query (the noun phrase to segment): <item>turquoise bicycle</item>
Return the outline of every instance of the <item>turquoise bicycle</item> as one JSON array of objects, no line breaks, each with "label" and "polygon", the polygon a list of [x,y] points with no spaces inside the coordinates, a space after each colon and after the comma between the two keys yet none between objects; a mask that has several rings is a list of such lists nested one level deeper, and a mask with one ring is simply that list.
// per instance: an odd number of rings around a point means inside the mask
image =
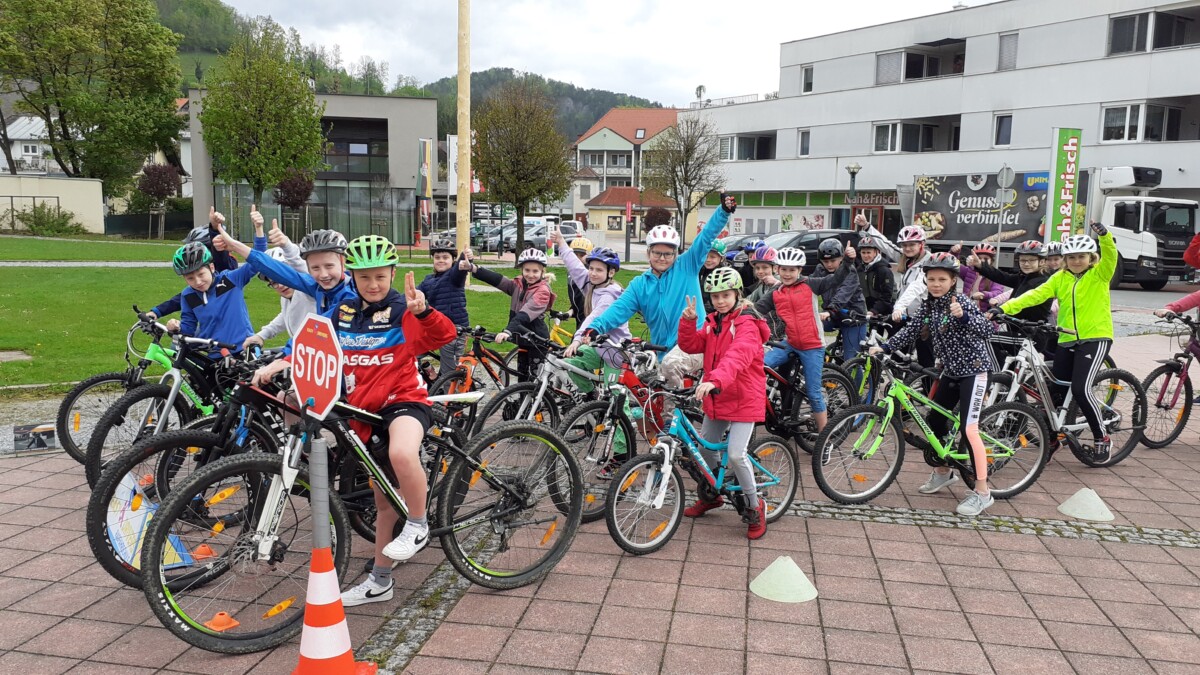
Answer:
[{"label": "turquoise bicycle", "polygon": [[[671,425],[665,435],[660,436],[650,452],[632,457],[618,469],[610,485],[605,508],[605,518],[610,535],[623,550],[635,555],[643,555],[659,550],[671,540],[682,520],[686,497],[679,467],[684,468],[697,482],[703,497],[711,501],[720,496],[727,498],[741,515],[748,508],[742,490],[728,467],[728,443],[709,443],[702,437],[686,413],[692,409],[694,387],[677,390],[664,387],[654,391],[654,396],[663,395],[675,403]],[[788,442],[776,436],[764,436],[751,441],[748,453],[754,473],[758,498],[765,501],[766,522],[775,522],[788,510],[795,496],[799,480],[797,457]],[[714,476],[700,452],[700,448],[722,453]]]}]

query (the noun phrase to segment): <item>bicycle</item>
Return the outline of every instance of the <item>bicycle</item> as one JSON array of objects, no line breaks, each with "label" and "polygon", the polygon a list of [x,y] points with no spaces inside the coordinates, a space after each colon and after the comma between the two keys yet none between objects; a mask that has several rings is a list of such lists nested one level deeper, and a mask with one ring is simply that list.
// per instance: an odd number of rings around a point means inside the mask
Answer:
[{"label": "bicycle", "polygon": [[[152,365],[157,364],[169,371],[174,353],[172,349],[162,347],[160,343],[163,333],[157,329],[154,323],[138,319],[128,331],[126,341],[127,350],[124,356],[128,366],[125,370],[97,374],[78,383],[65,396],[57,412],[55,426],[57,435],[65,452],[81,464],[85,463],[87,445],[96,423],[116,400],[130,391],[147,383],[143,375]],[[139,353],[133,342],[133,337],[138,331],[150,335],[151,341],[147,348]],[[131,354],[138,357],[136,365],[131,358]],[[132,310],[141,315],[135,304]]]},{"label": "bicycle", "polygon": [[[518,369],[508,364],[509,356],[503,356],[498,352],[483,346],[483,342],[495,342],[495,336],[480,325],[467,332],[471,338],[471,346],[459,360],[457,368],[436,380],[428,389],[429,395],[445,395],[476,391],[494,393],[509,386],[511,379],[519,376]],[[475,428],[476,410],[475,405],[465,406],[445,407],[445,413],[451,426],[466,433]],[[468,330],[460,327],[458,331],[461,335]],[[516,354],[515,348],[508,353]]]},{"label": "bicycle", "polygon": [[[740,515],[749,507],[741,490],[728,467],[728,442],[711,443],[704,439],[684,412],[687,400],[693,396],[695,388],[675,389],[664,387],[656,395],[672,399],[676,404],[669,429],[647,454],[636,455],[620,467],[610,484],[605,509],[605,520],[610,535],[623,550],[634,555],[643,555],[659,550],[671,540],[682,520],[686,497],[679,468],[683,467],[696,482],[702,498],[712,501],[721,496],[730,500]],[[765,502],[766,521],[771,524],[783,516],[793,501],[799,480],[796,454],[785,440],[774,436],[752,439],[747,451],[755,478],[757,496]],[[699,449],[720,452],[720,461],[714,475]]]},{"label": "bicycle", "polygon": [[[197,648],[224,653],[246,653],[268,649],[298,634],[304,613],[304,590],[311,559],[313,527],[306,504],[311,488],[300,461],[313,436],[296,425],[281,454],[249,453],[226,457],[207,465],[169,493],[152,519],[141,556],[142,589],[157,618],[174,634]],[[566,553],[579,525],[582,496],[578,467],[564,443],[548,428],[519,421],[493,427],[461,448],[444,435],[427,434],[424,441],[436,450],[428,466],[428,505],[437,505],[429,537],[438,537],[451,566],[474,584],[501,591],[528,585],[544,577]],[[394,487],[395,477],[387,457],[387,432],[382,418],[340,402],[322,426],[340,425],[350,446],[344,454],[330,459],[330,475],[337,475],[342,460],[360,463],[403,521],[408,510]],[[336,577],[342,578],[349,556],[349,517],[343,501],[332,491],[328,500]],[[370,425],[374,433],[368,447],[346,423],[352,420]],[[450,464],[439,490],[432,490],[444,458]]]},{"label": "bicycle", "polygon": [[1140,383],[1147,394],[1148,414],[1141,443],[1147,447],[1158,449],[1168,446],[1178,438],[1189,421],[1194,403],[1193,388],[1189,374],[1194,360],[1200,353],[1200,322],[1191,316],[1169,312],[1163,318],[1166,323],[1179,323],[1186,327],[1187,333],[1179,333],[1176,338],[1180,350],[1170,358],[1157,360],[1161,365],[1153,370]]},{"label": "bicycle", "polygon": [[573,317],[573,311],[561,312],[550,310],[547,313],[547,317],[551,319],[549,340],[560,346],[565,347],[569,345],[574,338],[574,333],[561,326],[562,322]]},{"label": "bicycle", "polygon": [[[948,466],[958,471],[968,487],[974,489],[975,479],[970,446],[963,438],[954,450],[960,426],[960,417],[937,404],[896,375],[897,370],[919,368],[911,358],[895,352],[878,358],[885,393],[876,403],[859,405],[846,409],[828,423],[818,440],[812,458],[814,477],[819,488],[830,499],[843,504],[860,504],[869,501],[886,490],[895,479],[903,463],[907,433],[901,429],[900,410],[906,411],[920,429],[924,439],[911,438],[922,449],[926,463],[935,467]],[[985,408],[978,423],[979,433],[987,452],[987,483],[994,498],[1007,499],[1027,489],[1039,476],[1049,458],[1049,445],[1041,416],[1027,404],[1011,401]],[[937,438],[913,402],[920,402],[949,422],[949,429],[944,438]]]},{"label": "bicycle", "polygon": [[[1128,456],[1140,441],[1147,422],[1147,397],[1141,385],[1132,374],[1120,369],[1107,369],[1099,371],[1092,385],[1093,395],[1099,405],[1102,423],[1112,442],[1109,458],[1098,463],[1077,437],[1090,429],[1072,395],[1069,382],[1056,379],[1045,359],[1036,346],[1038,335],[1075,334],[1071,331],[1052,324],[999,315],[998,320],[1011,326],[1023,335],[1022,343],[1018,355],[1006,357],[1003,371],[993,375],[989,400],[1013,401],[1022,399],[1035,401],[1046,426],[1055,436],[1052,451],[1065,441],[1074,456],[1089,467],[1112,467]],[[1057,403],[1052,394],[1051,384],[1068,388],[1062,403]]]},{"label": "bicycle", "polygon": [[[818,433],[812,414],[803,372],[797,356],[791,352],[786,363],[778,370],[764,366],[767,377],[767,399],[766,420],[762,425],[771,433],[793,441],[806,452],[811,453]],[[840,410],[858,403],[853,384],[841,371],[824,364],[822,371],[822,390],[825,396],[827,412],[830,418]],[[788,349],[787,344],[780,342],[768,342],[766,346],[778,349]]]},{"label": "bicycle", "polygon": [[879,383],[879,371],[877,359],[869,354],[869,348],[881,344],[894,327],[889,318],[855,314],[851,318],[866,320],[868,327],[868,334],[862,344],[860,353],[854,358],[844,364],[852,379],[860,402],[865,403],[873,403],[876,397]]}]

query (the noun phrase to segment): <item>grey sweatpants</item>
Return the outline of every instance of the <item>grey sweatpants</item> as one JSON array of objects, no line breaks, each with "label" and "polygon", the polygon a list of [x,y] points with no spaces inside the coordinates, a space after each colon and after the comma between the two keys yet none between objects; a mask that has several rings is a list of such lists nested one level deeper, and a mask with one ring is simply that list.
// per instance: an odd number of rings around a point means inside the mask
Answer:
[{"label": "grey sweatpants", "polygon": [[[728,465],[734,472],[745,496],[749,507],[753,509],[758,507],[758,500],[752,466],[747,454],[748,445],[756,425],[751,422],[732,422],[710,419],[705,417],[700,431],[703,438],[711,443],[720,443],[725,432],[728,428]],[[701,448],[701,452],[711,469],[715,472],[720,462],[720,453]]]},{"label": "grey sweatpants", "polygon": [[457,368],[459,359],[462,355],[464,350],[467,338],[466,333],[458,336],[439,350],[439,359],[440,363],[438,376],[441,377],[453,371]]}]

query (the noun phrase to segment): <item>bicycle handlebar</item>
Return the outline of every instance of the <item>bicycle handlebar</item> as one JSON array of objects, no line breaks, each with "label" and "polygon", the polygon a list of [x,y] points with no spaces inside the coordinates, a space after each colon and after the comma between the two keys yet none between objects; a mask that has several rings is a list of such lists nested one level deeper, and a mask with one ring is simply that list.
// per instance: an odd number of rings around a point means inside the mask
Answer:
[{"label": "bicycle handlebar", "polygon": [[1043,321],[1021,319],[1016,317],[1005,314],[995,314],[992,319],[994,320],[1013,325],[1017,327],[1034,331],[1059,334],[1077,335],[1077,332]]},{"label": "bicycle handlebar", "polygon": [[1177,313],[1168,310],[1165,316],[1161,317],[1163,321],[1172,322],[1180,322],[1192,328],[1200,327],[1200,321],[1190,315]]},{"label": "bicycle handlebar", "polygon": [[569,319],[573,317],[573,311],[569,310],[565,312],[560,312],[552,310],[548,311],[548,313],[551,318],[555,320],[561,321]]}]

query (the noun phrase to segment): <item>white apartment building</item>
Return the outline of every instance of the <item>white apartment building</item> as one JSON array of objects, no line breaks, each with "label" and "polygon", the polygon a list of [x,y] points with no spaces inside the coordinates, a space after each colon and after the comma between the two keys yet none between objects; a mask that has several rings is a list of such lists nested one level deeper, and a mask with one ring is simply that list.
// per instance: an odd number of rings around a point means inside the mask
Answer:
[{"label": "white apartment building", "polygon": [[[1006,164],[1021,173],[1049,170],[1052,127],[1082,128],[1084,167],[1142,166],[1162,169],[1161,196],[1200,199],[1200,1],[1165,3],[1146,0],[1007,0],[989,4],[781,44],[779,98],[682,111],[681,115],[708,115],[719,129],[728,189],[742,196],[733,232],[772,232],[821,221],[835,227],[847,227],[854,213],[863,212],[893,235],[902,221],[898,186],[911,186],[915,175],[994,173]],[[851,178],[845,167],[858,164],[855,205],[848,202]],[[715,195],[700,216],[702,221],[716,205]]]}]

